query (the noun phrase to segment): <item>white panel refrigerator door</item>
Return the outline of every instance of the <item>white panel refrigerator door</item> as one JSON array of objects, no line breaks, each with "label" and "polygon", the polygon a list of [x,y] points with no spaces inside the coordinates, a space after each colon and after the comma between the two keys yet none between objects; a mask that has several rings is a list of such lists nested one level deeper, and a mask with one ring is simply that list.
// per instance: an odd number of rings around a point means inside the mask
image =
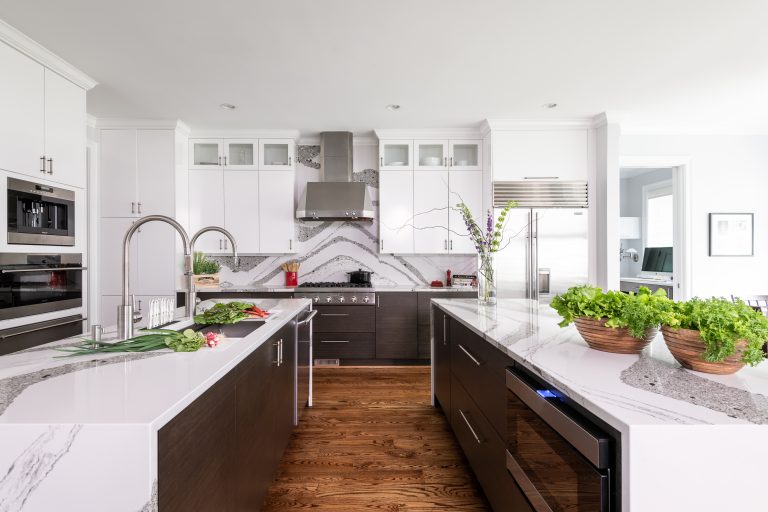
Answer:
[{"label": "white panel refrigerator door", "polygon": [[587,283],[588,275],[588,215],[586,209],[534,209],[535,228],[537,232],[539,288],[539,298],[541,303],[549,303],[552,297],[563,292],[569,287]]},{"label": "white panel refrigerator door", "polygon": [[[494,263],[496,268],[497,286],[497,297],[502,298],[526,298],[527,284],[528,280],[527,276],[528,238],[528,228],[530,209],[511,209],[508,215],[504,231],[504,241],[501,250],[496,253]],[[494,213],[496,219],[501,210],[497,209]],[[484,226],[484,219],[475,219],[480,223]]]}]

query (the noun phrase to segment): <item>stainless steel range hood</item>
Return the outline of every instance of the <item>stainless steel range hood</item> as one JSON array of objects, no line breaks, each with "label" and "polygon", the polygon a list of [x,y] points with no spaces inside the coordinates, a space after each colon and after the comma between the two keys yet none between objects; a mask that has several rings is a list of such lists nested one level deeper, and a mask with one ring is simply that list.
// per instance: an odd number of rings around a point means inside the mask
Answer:
[{"label": "stainless steel range hood", "polygon": [[365,183],[353,181],[352,132],[322,132],[321,137],[321,182],[308,182],[298,205],[296,217],[303,220],[373,220],[375,212]]}]

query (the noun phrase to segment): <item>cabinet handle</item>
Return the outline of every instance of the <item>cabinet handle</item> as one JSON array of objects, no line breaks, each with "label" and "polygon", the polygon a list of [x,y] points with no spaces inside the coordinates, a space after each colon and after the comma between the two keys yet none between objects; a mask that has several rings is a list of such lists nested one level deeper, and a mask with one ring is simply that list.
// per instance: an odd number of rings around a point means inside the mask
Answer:
[{"label": "cabinet handle", "polygon": [[331,316],[335,317],[350,316],[348,313],[320,313],[319,316]]},{"label": "cabinet handle", "polygon": [[324,343],[348,343],[351,341],[347,340],[322,340],[319,342]]},{"label": "cabinet handle", "polygon": [[448,241],[446,240],[444,240],[444,250],[448,251]]},{"label": "cabinet handle", "polygon": [[136,213],[135,208],[135,202],[131,202],[131,213],[134,214]]},{"label": "cabinet handle", "polygon": [[138,214],[142,214],[142,210],[141,207],[142,203],[140,202],[137,203],[138,209]]},{"label": "cabinet handle", "polygon": [[223,250],[222,247],[222,239],[219,239],[219,247],[220,251]]},{"label": "cabinet handle", "polygon": [[477,366],[481,366],[481,362],[476,359],[469,351],[460,344],[457,344],[458,348],[468,356]]},{"label": "cabinet handle", "polygon": [[450,240],[449,243],[449,250],[452,251],[453,249],[453,240]]},{"label": "cabinet handle", "polygon": [[45,162],[46,161],[45,156],[41,156],[40,159],[41,167],[40,171],[43,173],[46,173]]},{"label": "cabinet handle", "polygon": [[465,413],[460,409],[459,408],[459,412],[466,425],[475,439],[478,444],[482,444],[482,441],[469,421]]},{"label": "cabinet handle", "polygon": [[51,175],[53,174],[53,160],[54,159],[50,158],[47,160],[49,165],[48,174]]},{"label": "cabinet handle", "polygon": [[227,163],[227,156],[224,156],[224,166],[225,166],[229,165]]},{"label": "cabinet handle", "polygon": [[384,249],[384,241],[382,238],[380,241],[380,250],[383,251]]},{"label": "cabinet handle", "polygon": [[140,313],[142,310],[142,300],[138,300],[138,305],[137,309]]},{"label": "cabinet handle", "polygon": [[292,251],[292,239],[289,239],[289,250]]},{"label": "cabinet handle", "polygon": [[377,294],[376,297],[376,305],[378,309],[380,306],[380,294]]},{"label": "cabinet handle", "polygon": [[274,365],[272,366],[280,366],[280,356],[279,341],[275,341],[274,343],[273,341],[273,346],[276,350],[275,359],[272,364]]},{"label": "cabinet handle", "polygon": [[384,166],[383,157],[380,157],[380,168]]},{"label": "cabinet handle", "polygon": [[454,163],[453,165],[453,158],[451,155],[450,160],[450,167],[453,167]]},{"label": "cabinet handle", "polygon": [[218,165],[221,166],[221,156],[219,156],[218,159]]},{"label": "cabinet handle", "polygon": [[444,167],[447,167],[448,165],[447,157],[444,157]]},{"label": "cabinet handle", "polygon": [[224,250],[228,250],[228,240],[226,239],[223,240],[224,246]]},{"label": "cabinet handle", "polygon": [[288,166],[290,167],[292,164],[292,158],[290,155],[288,158]]},{"label": "cabinet handle", "polygon": [[443,342],[444,346],[447,346],[447,341],[448,337],[447,336],[447,317],[444,313],[443,316]]},{"label": "cabinet handle", "polygon": [[279,364],[281,367],[284,361],[283,354],[283,349],[284,343],[283,339],[278,340],[279,346]]}]

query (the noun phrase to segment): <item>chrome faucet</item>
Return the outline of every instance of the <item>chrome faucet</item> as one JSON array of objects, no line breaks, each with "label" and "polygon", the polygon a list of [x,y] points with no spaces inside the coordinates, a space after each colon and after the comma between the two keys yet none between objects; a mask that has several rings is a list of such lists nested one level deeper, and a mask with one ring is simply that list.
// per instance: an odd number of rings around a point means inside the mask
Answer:
[{"label": "chrome faucet", "polygon": [[[208,226],[201,229],[191,237],[190,249],[194,255],[194,246],[198,238],[205,233],[215,231],[220,233],[227,237],[232,246],[234,272],[237,272],[237,268],[239,264],[239,259],[236,242],[232,234],[225,229],[215,226]],[[191,309],[189,315],[194,315],[196,306],[196,291],[194,285],[193,272],[188,273],[188,305]]]},{"label": "chrome faucet", "polygon": [[[182,239],[184,247],[184,270],[186,275],[192,275],[192,246],[188,234],[180,224],[172,218],[161,215],[150,215],[138,219],[126,232],[123,242],[122,291],[123,299],[122,305],[118,307],[118,316],[117,325],[119,338],[124,340],[133,337],[134,332],[133,325],[135,320],[134,307],[131,299],[129,279],[129,253],[130,242],[134,233],[144,224],[155,221],[165,222],[173,227],[178,232]],[[190,316],[193,311],[188,302],[185,315]]]}]

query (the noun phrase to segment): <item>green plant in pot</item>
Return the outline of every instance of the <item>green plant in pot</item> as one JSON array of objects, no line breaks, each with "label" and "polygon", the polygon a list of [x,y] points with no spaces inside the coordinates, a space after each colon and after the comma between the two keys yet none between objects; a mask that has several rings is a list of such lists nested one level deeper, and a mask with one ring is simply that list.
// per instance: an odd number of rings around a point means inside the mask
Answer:
[{"label": "green plant in pot", "polygon": [[206,257],[203,252],[195,252],[193,256],[193,284],[196,286],[215,286],[219,284],[219,273],[221,269],[221,265],[217,262]]},{"label": "green plant in pot", "polygon": [[673,313],[676,323],[662,326],[662,331],[666,344],[674,357],[685,368],[708,373],[721,374],[735,373],[746,364],[754,366],[760,363],[764,358],[762,347],[768,339],[768,318],[741,301],[732,302],[723,298],[712,298],[706,299],[695,298],[685,302],[675,303]]},{"label": "green plant in pot", "polygon": [[614,291],[604,291],[600,288],[586,285],[569,288],[565,293],[553,298],[551,305],[563,319],[559,324],[562,328],[574,322],[577,329],[589,346],[594,349],[608,352],[630,354],[639,353],[656,337],[660,324],[676,325],[676,320],[673,314],[674,303],[667,298],[663,289],[652,293],[647,287],[641,287],[637,294]]}]

